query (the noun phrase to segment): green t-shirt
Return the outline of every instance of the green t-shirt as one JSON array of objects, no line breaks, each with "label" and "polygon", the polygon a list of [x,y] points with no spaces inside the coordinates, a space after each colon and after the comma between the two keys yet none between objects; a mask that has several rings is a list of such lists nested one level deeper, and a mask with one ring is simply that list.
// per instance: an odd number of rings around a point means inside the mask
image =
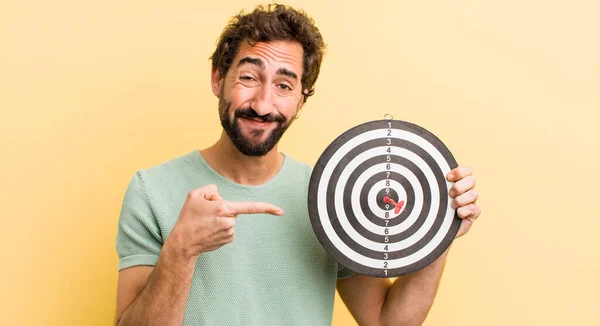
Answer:
[{"label": "green t-shirt", "polygon": [[176,222],[187,195],[191,190],[210,184],[216,184],[222,197],[230,201],[261,201],[273,204],[283,209],[285,214],[280,217],[265,214],[239,215],[236,221],[234,241],[216,250],[201,254],[197,262],[184,317],[184,325],[331,325],[336,279],[354,275],[340,265],[326,253],[314,235],[307,212],[307,193],[311,170],[309,166],[285,156],[283,167],[274,178],[265,184],[257,186],[249,186],[237,184],[223,177],[208,165],[199,152],[195,150],[187,154],[152,168],[138,171],[131,181],[126,192],[119,221],[116,243],[119,260],[119,270],[138,265],[155,265],[161,248]]}]

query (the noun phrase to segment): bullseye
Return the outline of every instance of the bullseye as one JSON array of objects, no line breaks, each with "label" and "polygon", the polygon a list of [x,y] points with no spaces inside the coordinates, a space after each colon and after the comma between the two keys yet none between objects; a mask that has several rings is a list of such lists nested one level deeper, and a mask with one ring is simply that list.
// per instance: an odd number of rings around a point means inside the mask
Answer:
[{"label": "bullseye", "polygon": [[404,204],[404,201],[399,201],[401,202],[397,203],[392,199],[388,196],[384,196],[383,200],[385,204],[389,203],[395,206],[394,213],[397,214],[399,213]]}]

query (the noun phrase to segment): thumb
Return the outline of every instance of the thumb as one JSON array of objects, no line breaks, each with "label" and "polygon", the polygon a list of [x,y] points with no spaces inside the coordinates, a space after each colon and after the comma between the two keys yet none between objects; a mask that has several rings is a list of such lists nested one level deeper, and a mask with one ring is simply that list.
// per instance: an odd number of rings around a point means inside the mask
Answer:
[{"label": "thumb", "polygon": [[217,186],[214,184],[210,184],[193,190],[192,192],[195,192],[198,196],[199,197],[209,201],[223,200],[223,199],[219,193],[218,190]]}]

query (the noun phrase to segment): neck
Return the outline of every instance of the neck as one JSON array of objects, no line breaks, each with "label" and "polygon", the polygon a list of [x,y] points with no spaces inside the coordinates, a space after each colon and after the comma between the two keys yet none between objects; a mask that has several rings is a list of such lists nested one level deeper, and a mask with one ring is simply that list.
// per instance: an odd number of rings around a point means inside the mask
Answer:
[{"label": "neck", "polygon": [[272,179],[280,171],[284,158],[277,150],[277,145],[264,156],[248,156],[240,153],[225,132],[223,131],[219,140],[211,147],[199,151],[204,159],[213,169],[226,178],[236,183],[246,185],[260,185],[265,183]]}]

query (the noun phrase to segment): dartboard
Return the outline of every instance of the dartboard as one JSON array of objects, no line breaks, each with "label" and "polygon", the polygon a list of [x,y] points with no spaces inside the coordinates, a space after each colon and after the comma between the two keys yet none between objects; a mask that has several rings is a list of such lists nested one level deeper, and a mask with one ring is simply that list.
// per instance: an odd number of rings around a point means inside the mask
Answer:
[{"label": "dartboard", "polygon": [[412,273],[430,264],[446,250],[456,235],[461,221],[451,207],[448,192],[452,184],[444,178],[457,164],[451,153],[437,137],[423,128],[404,121],[384,119],[361,124],[343,133],[329,145],[320,157],[313,170],[309,186],[308,203],[310,219],[317,238],[328,253],[342,265],[360,274],[378,277],[394,277]]}]

